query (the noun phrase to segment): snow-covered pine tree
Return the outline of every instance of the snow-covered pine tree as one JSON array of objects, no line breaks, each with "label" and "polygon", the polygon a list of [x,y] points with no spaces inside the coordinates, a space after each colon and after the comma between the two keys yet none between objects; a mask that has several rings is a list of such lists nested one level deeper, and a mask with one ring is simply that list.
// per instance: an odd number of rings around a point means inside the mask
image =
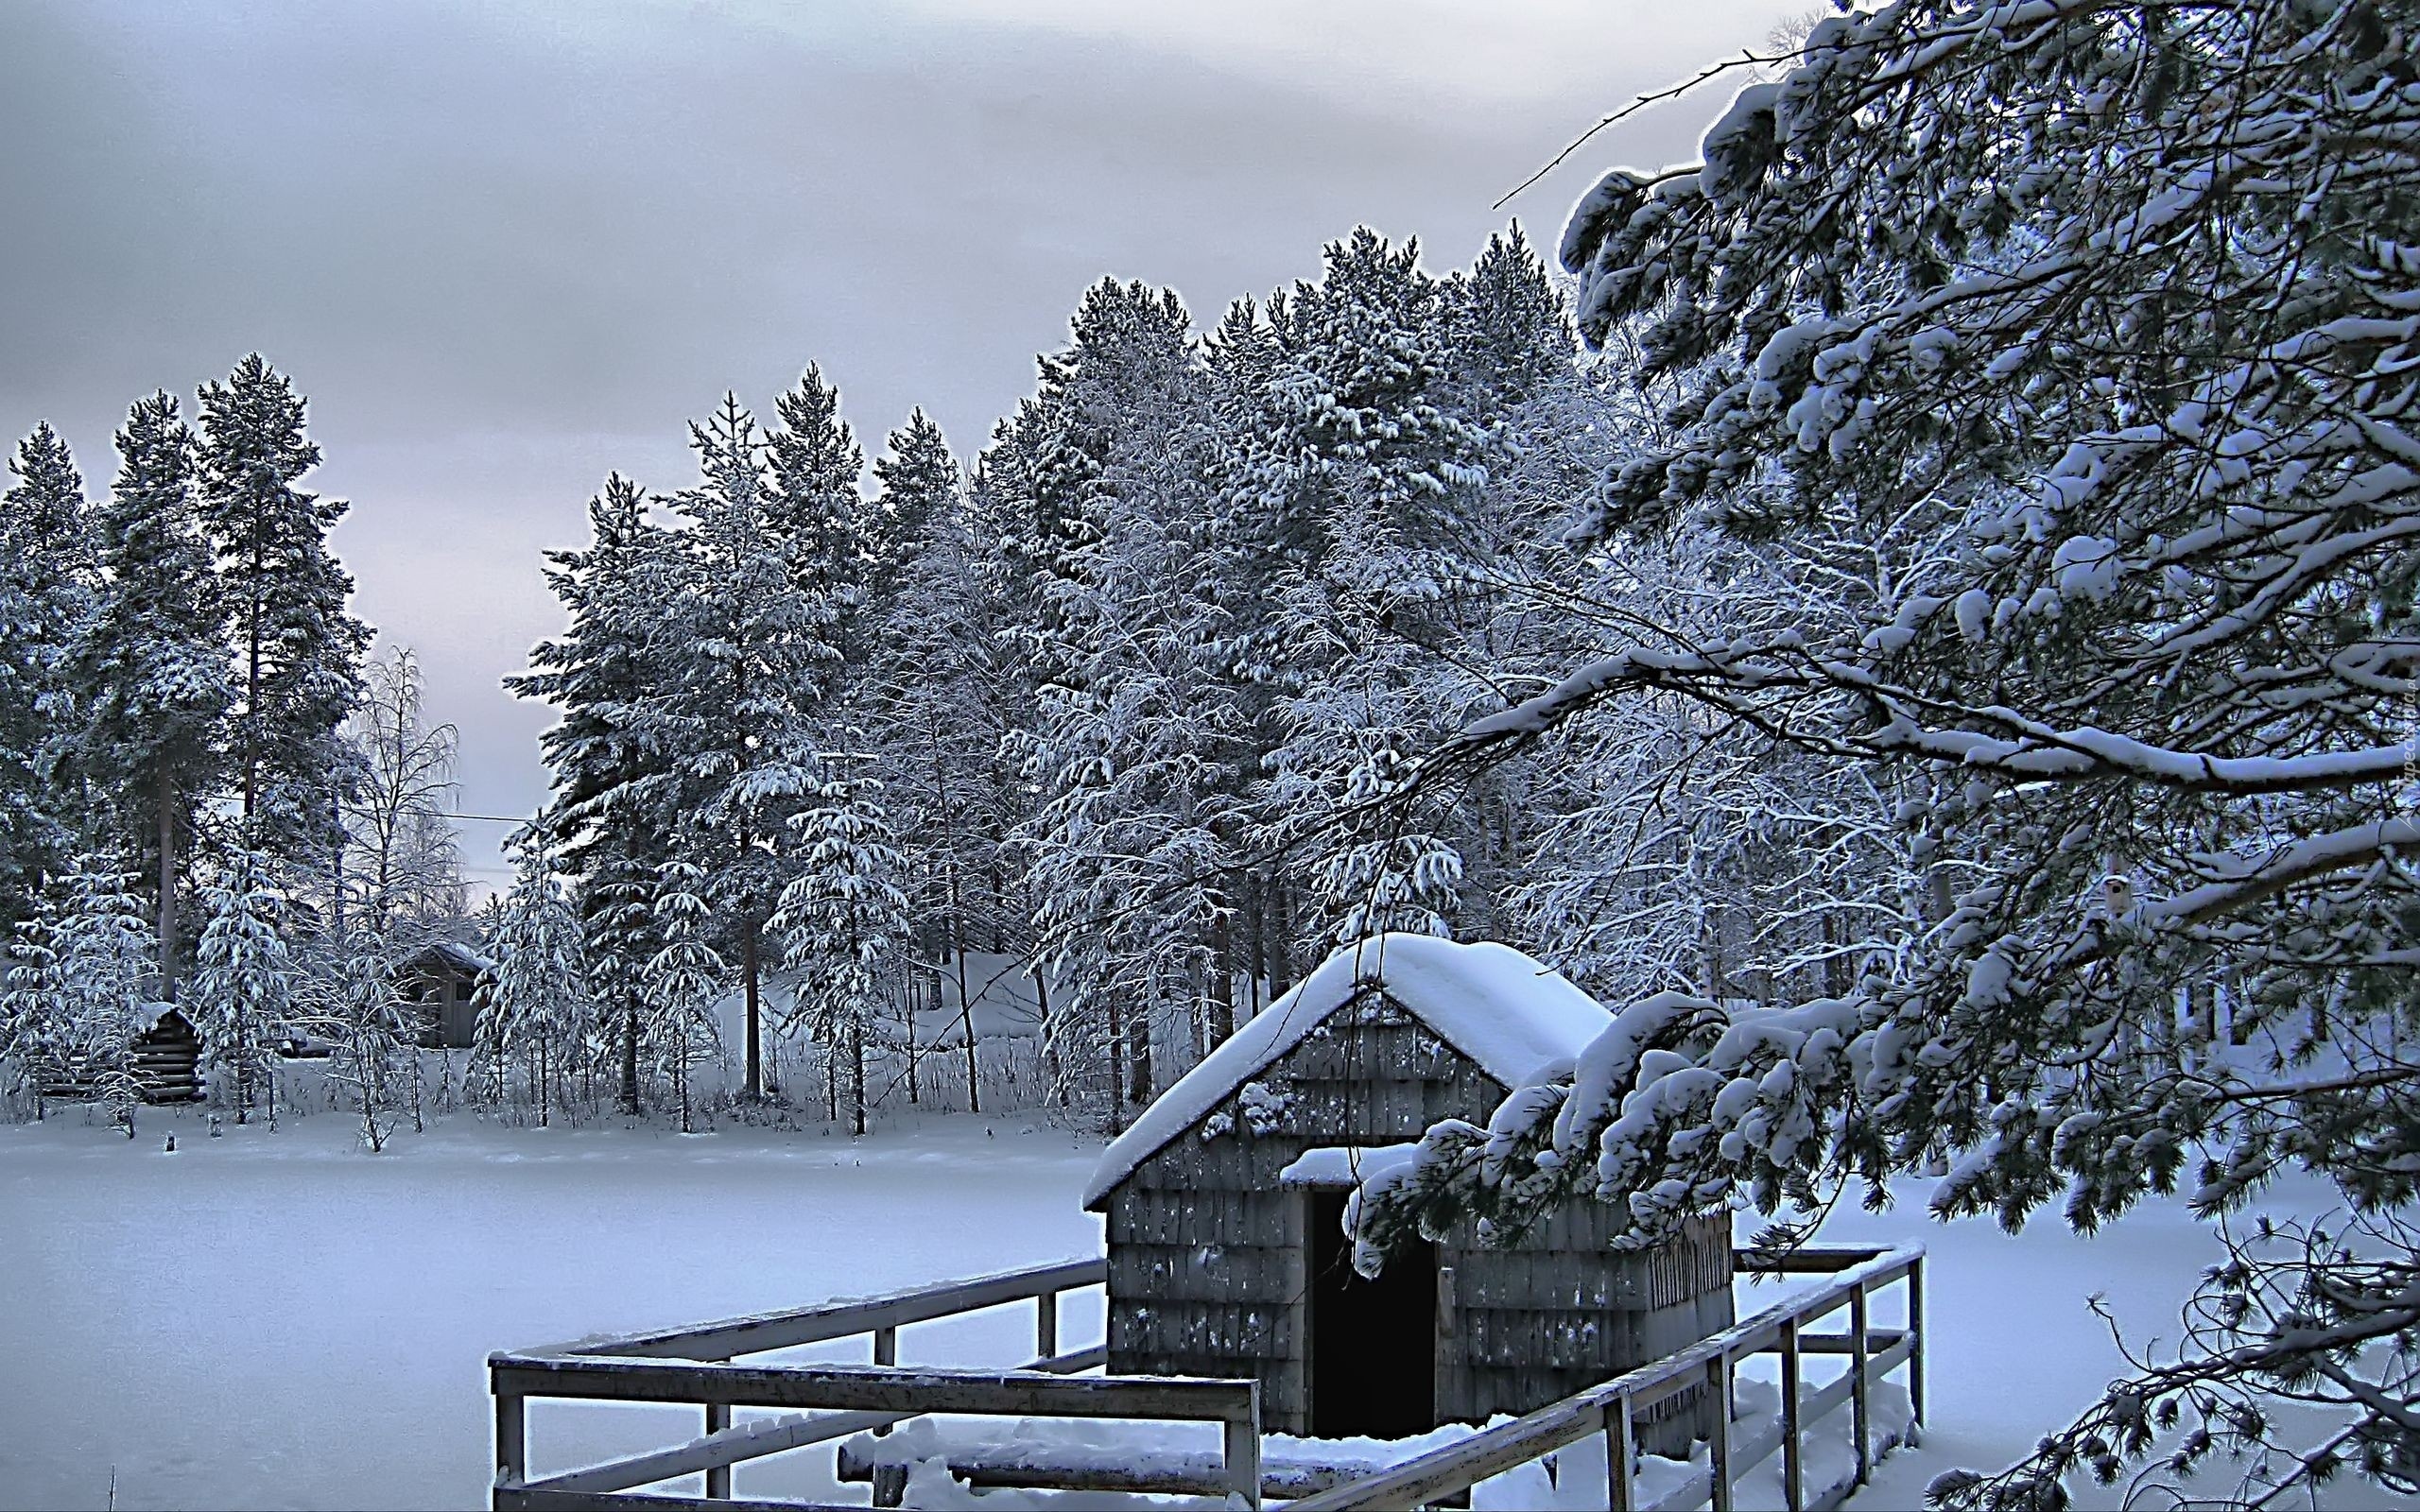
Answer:
[{"label": "snow-covered pine tree", "polygon": [[115,438],[121,465],[110,493],[94,510],[94,533],[103,576],[90,629],[79,645],[76,672],[87,703],[80,765],[96,790],[96,831],[109,847],[136,860],[153,893],[161,999],[174,1001],[182,951],[177,907],[204,810],[223,773],[223,725],[232,696],[211,581],[212,556],[199,530],[194,493],[194,440],[174,397],[163,390],[132,405]]},{"label": "snow-covered pine tree", "polygon": [[1454,406],[1451,305],[1443,285],[1419,267],[1417,242],[1395,247],[1365,227],[1326,249],[1322,278],[1271,303],[1278,352],[1270,372],[1270,429],[1250,440],[1242,498],[1230,503],[1231,519],[1255,546],[1271,602],[1259,673],[1272,682],[1274,745],[1263,759],[1269,776],[1258,802],[1263,841],[1293,851],[1314,885],[1306,900],[1317,936],[1350,938],[1372,927],[1446,932],[1459,889],[1461,856],[1447,834],[1402,830],[1400,816],[1376,817],[1401,766],[1436,736],[1418,633],[1440,619],[1434,608],[1462,574],[1448,542],[1486,478],[1490,438],[1484,427]]},{"label": "snow-covered pine tree", "polygon": [[285,899],[270,882],[272,863],[255,851],[238,849],[226,855],[221,874],[200,891],[204,923],[199,943],[192,1017],[202,1040],[205,1063],[213,1072],[213,1084],[233,1106],[238,1125],[248,1121],[256,1105],[264,1105],[273,1125],[275,1117],[275,1041],[289,1029],[296,999],[297,971],[281,927],[286,912]]},{"label": "snow-covered pine tree", "polygon": [[872,464],[879,490],[865,521],[865,607],[872,623],[887,624],[906,578],[924,548],[929,531],[955,507],[961,485],[960,471],[940,426],[920,408],[887,438],[885,454]]},{"label": "snow-covered pine tree", "polygon": [[1043,363],[1044,386],[1031,413],[1049,427],[1034,482],[1035,518],[1052,523],[1042,547],[1041,611],[1029,652],[1037,698],[1033,727],[1019,742],[1038,804],[1022,835],[1042,952],[1067,993],[1046,1032],[1062,1081],[1096,1055],[1107,1064],[1106,1106],[1114,1124],[1154,1093],[1154,1034],[1182,1032],[1194,1048],[1232,1028],[1232,993],[1217,942],[1230,911],[1221,797],[1239,723],[1212,650],[1226,626],[1202,546],[1211,416],[1208,379],[1184,308],[1171,292],[1105,280],[1089,291],[1073,319],[1071,347]]},{"label": "snow-covered pine tree", "polygon": [[869,587],[869,611],[881,616],[857,703],[880,753],[904,861],[901,873],[936,1002],[945,977],[956,979],[971,1108],[979,1112],[979,1068],[966,953],[984,947],[989,877],[997,866],[998,835],[984,822],[992,798],[987,782],[1005,727],[995,719],[1004,670],[997,607],[987,589],[959,471],[937,426],[919,410],[889,441],[889,455],[874,464],[883,489],[875,503],[879,545]]},{"label": "snow-covered pine tree", "polygon": [[[868,1035],[880,1033],[900,998],[901,967],[910,930],[905,897],[896,884],[902,862],[875,780],[834,774],[820,780],[809,805],[793,821],[799,854],[799,868],[781,894],[773,926],[783,934],[786,962],[801,973],[795,1017],[824,1043],[828,1057],[845,1056],[851,1068],[849,1107],[855,1133],[867,1129],[866,1055]],[[912,1032],[904,1049],[916,1054]]]},{"label": "snow-covered pine tree", "polygon": [[498,966],[479,986],[478,1042],[495,1059],[519,1058],[543,1127],[549,1122],[555,1084],[567,1080],[596,1026],[579,919],[535,845],[525,845],[517,862],[515,878],[487,948]]},{"label": "snow-covered pine tree", "polygon": [[[2364,3],[2012,9],[1910,0],[1824,20],[1787,78],[1746,88],[1706,139],[1703,167],[1608,177],[1577,209],[1563,246],[1592,338],[1629,323],[1676,430],[1614,472],[1591,537],[1612,547],[1709,530],[1771,552],[1809,596],[1871,541],[1938,540],[1886,593],[1834,593],[1846,623],[1793,625],[1782,595],[1741,596],[1723,637],[1693,646],[1635,643],[1468,730],[1430,765],[1436,784],[1554,733],[1594,737],[1612,708],[1664,693],[1800,755],[1915,789],[1895,813],[1913,874],[1849,871],[1838,903],[1878,930],[1855,942],[1856,980],[1760,1011],[1694,994],[1628,994],[1583,1083],[1520,1089],[1493,1131],[1433,1129],[1419,1174],[1369,1214],[1374,1243],[1428,1211],[1478,1211],[1515,1224],[1540,1201],[1593,1191],[1648,1234],[1741,1188],[1768,1209],[1951,1162],[1933,1207],[2018,1224],[2049,1201],[2084,1229],[2180,1187],[2204,1217],[2292,1198],[2273,1178],[2297,1167],[2329,1183],[2342,1217],[2273,1212],[2203,1284],[2176,1353],[2149,1362],[2016,1468],[1935,1482],[1947,1503],[2018,1508],[2059,1504],[2068,1474],[2109,1476],[2156,1452],[2171,1472],[2243,1449],[2290,1480],[2344,1465],[2398,1492],[2420,1490],[2412,1166],[2415,883],[2409,745],[2420,676],[2420,467],[2408,370],[2420,353],[2420,257],[2394,232],[2420,199],[2420,159],[2405,150],[2413,31]],[[2352,1436],[2308,1443],[2277,1398],[2325,1404]],[[2181,1003],[2225,992],[2230,1044]]]},{"label": "snow-covered pine tree", "polygon": [[320,460],[305,431],[305,404],[289,380],[254,352],[240,362],[225,382],[200,388],[199,518],[217,559],[216,600],[233,659],[228,747],[247,845],[297,876],[323,876],[340,840],[333,784],[347,770],[339,728],[359,696],[358,664],[368,641],[368,629],[345,610],[353,583],[326,547],[325,537],[348,507],[296,486]]},{"label": "snow-covered pine tree", "polygon": [[813,716],[834,720],[868,659],[862,643],[869,624],[879,620],[867,593],[877,543],[875,519],[857,487],[865,467],[862,450],[839,411],[839,394],[811,364],[797,385],[775,401],[779,425],[764,438],[763,527],[785,559],[799,623],[785,627],[783,654],[792,676],[807,675],[794,700]]},{"label": "snow-covered pine tree", "polygon": [[719,1030],[713,1009],[728,980],[725,963],[708,940],[713,922],[706,872],[692,863],[674,861],[658,868],[651,902],[661,949],[644,964],[643,988],[652,997],[656,1009],[649,1022],[649,1053],[671,1084],[682,1133],[693,1132],[692,1075],[697,1066],[720,1055]]},{"label": "snow-covered pine tree", "polygon": [[[663,659],[668,675],[641,701],[645,736],[673,778],[666,789],[683,856],[702,868],[724,937],[734,945],[744,1005],[743,1096],[762,1096],[762,930],[792,864],[786,852],[786,822],[812,788],[813,701],[832,687],[847,662],[833,639],[854,612],[855,531],[834,521],[840,511],[829,495],[838,468],[800,464],[787,474],[768,474],[769,448],[735,395],[714,416],[691,428],[702,481],[673,500],[693,527],[675,536],[680,592],[676,646]],[[834,449],[855,455],[829,389],[812,369],[782,410],[792,428],[776,439],[795,462],[803,450],[827,464]],[[810,423],[825,427],[821,437],[800,434]]]},{"label": "snow-covered pine tree", "polygon": [[505,679],[507,690],[554,704],[562,717],[539,738],[550,773],[551,797],[537,819],[538,839],[575,883],[575,899],[589,949],[589,975],[605,1033],[618,1050],[621,1104],[626,1114],[641,1111],[643,1047],[650,1038],[651,1003],[642,988],[645,965],[661,947],[652,910],[656,868],[671,853],[671,812],[662,794],[672,783],[660,751],[649,746],[640,710],[648,693],[665,677],[675,641],[667,622],[677,606],[671,545],[648,517],[646,494],[634,482],[614,473],[587,507],[593,541],[586,550],[549,552],[546,579],[571,618],[566,632],[533,648],[529,671]]}]

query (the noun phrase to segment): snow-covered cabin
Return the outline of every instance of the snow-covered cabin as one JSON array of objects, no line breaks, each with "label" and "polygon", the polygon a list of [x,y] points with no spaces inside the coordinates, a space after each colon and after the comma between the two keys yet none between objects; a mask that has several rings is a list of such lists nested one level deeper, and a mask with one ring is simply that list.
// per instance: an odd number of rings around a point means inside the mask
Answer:
[{"label": "snow-covered cabin", "polygon": [[[1392,934],[1339,953],[1244,1026],[1153,1103],[1106,1151],[1085,1193],[1085,1207],[1107,1214],[1110,1371],[1259,1379],[1265,1427],[1292,1435],[1402,1436],[1445,1423],[1530,1411],[1673,1351],[1734,1322],[1728,1223],[1708,1218],[1662,1249],[1615,1252],[1613,1215],[1591,1199],[1577,1199],[1508,1246],[1482,1243],[1469,1223],[1418,1253],[1394,1252],[1375,1281],[1355,1275],[1341,1216],[1353,1186],[1443,1118],[1484,1122],[1510,1088],[1551,1062],[1570,1060],[1612,1022],[1605,1009],[1562,976],[1509,947]],[[1675,1449],[1695,1436],[1698,1403],[1676,1398],[1640,1430],[1650,1446]]]},{"label": "snow-covered cabin", "polygon": [[423,1023],[420,1042],[426,1047],[466,1048],[474,1044],[477,1010],[474,996],[481,975],[494,970],[496,962],[463,944],[450,939],[434,939],[407,958],[399,971],[399,988],[404,1001],[419,1006]]}]

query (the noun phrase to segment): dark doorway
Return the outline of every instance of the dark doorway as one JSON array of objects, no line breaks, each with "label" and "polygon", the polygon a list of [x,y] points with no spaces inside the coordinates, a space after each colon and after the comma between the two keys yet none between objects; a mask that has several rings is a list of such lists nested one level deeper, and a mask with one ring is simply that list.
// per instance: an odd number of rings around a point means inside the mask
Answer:
[{"label": "dark doorway", "polygon": [[1435,1428],[1437,1263],[1435,1246],[1426,1243],[1392,1254],[1376,1280],[1362,1280],[1352,1268],[1350,1246],[1341,1231],[1345,1193],[1315,1189],[1308,1195],[1310,1433],[1317,1436],[1398,1438]]}]

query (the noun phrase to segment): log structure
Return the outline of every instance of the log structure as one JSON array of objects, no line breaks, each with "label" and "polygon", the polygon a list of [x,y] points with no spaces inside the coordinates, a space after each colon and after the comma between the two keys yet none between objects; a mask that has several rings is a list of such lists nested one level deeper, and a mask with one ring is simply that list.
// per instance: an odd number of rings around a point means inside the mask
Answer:
[{"label": "log structure", "polygon": [[[1394,1253],[1374,1281],[1354,1276],[1342,1218],[1351,1187],[1395,1162],[1430,1125],[1448,1118],[1483,1123],[1512,1084],[1543,1063],[1576,1055],[1611,1017],[1561,977],[1506,947],[1390,936],[1332,959],[1172,1087],[1106,1154],[1087,1198],[1107,1218],[1110,1370],[1119,1374],[1171,1374],[1257,1379],[1268,1428],[1299,1435],[1398,1437],[1446,1423],[1526,1413],[1685,1348],[1734,1322],[1728,1214],[1707,1214],[1661,1248],[1615,1250],[1616,1214],[1588,1199],[1576,1200],[1520,1236],[1483,1240],[1467,1220],[1422,1253]],[[1677,1452],[1705,1430],[1703,1393],[1685,1393],[1663,1404],[1638,1428],[1642,1444]]]}]

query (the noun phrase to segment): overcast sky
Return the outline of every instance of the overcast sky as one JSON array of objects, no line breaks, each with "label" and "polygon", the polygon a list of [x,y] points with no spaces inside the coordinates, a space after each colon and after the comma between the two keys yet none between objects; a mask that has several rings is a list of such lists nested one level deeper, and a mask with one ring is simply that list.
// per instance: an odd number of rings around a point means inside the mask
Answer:
[{"label": "overcast sky", "polygon": [[[1490,231],[1516,214],[1551,249],[1565,208],[1607,166],[1685,161],[1732,86],[1655,109],[1606,133],[1500,213],[1490,205],[1610,108],[1761,39],[1806,0],[1252,1],[918,0],[914,3],[373,4],[4,2],[0,9],[0,430],[11,440],[46,417],[66,434],[94,490],[114,471],[109,437],[130,400],[164,386],[184,395],[257,349],[299,382],[326,460],[314,485],[354,504],[335,545],[358,582],[355,610],[423,659],[432,714],[460,727],[464,811],[522,815],[544,791],[534,737],[552,716],[496,687],[561,617],[537,575],[543,547],[579,543],[583,503],[613,468],[666,490],[689,481],[683,424],[733,387],[756,409],[820,360],[870,453],[920,403],[967,455],[1031,383],[1033,354],[1057,345],[1080,290],[1104,273],[1175,286],[1205,325],[1230,301],[1316,272],[1320,246],[1359,223],[1421,241],[1432,267],[1464,265]],[[465,854],[492,881],[497,825],[470,824]]]}]

